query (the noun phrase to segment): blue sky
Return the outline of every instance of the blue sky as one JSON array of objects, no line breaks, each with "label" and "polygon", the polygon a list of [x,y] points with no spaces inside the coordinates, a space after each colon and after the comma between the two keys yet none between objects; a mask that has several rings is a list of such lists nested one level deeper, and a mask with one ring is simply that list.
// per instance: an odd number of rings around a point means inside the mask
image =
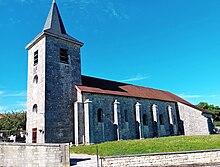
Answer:
[{"label": "blue sky", "polygon": [[[172,92],[184,98],[193,104],[197,104],[201,101],[205,101],[211,104],[220,105],[220,26],[220,0],[186,0],[182,1],[172,0],[140,0],[136,1],[132,0],[56,0],[68,33],[86,44],[82,48],[82,74],[97,77],[165,90]],[[0,112],[8,111],[26,109],[27,65],[27,52],[24,48],[37,34],[41,32],[51,5],[51,0],[0,0],[0,47]]]}]

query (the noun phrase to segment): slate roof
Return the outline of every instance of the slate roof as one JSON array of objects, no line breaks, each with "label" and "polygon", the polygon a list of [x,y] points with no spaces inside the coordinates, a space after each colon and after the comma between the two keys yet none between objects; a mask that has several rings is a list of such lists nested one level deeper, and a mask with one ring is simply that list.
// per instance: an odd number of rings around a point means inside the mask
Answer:
[{"label": "slate roof", "polygon": [[106,94],[120,96],[133,97],[137,98],[150,99],[164,101],[175,102],[179,102],[204,112],[208,112],[194,105],[172,93],[167,91],[154,89],[135,85],[118,82],[107,80],[92,77],[86,76],[82,76],[82,85],[78,85],[77,87],[79,88],[81,92],[95,93],[100,94]]},{"label": "slate roof", "polygon": [[43,29],[41,33],[32,41],[26,46],[26,49],[28,49],[33,46],[36,41],[38,40],[45,34],[53,36],[60,38],[62,38],[75,43],[81,46],[83,46],[83,43],[67,34],[66,30],[64,25],[59,11],[57,5],[55,1],[53,1],[52,5],[49,12]]},{"label": "slate roof", "polygon": [[47,30],[50,29],[51,31],[63,34],[66,34],[66,31],[62,20],[57,6],[55,1],[53,1],[50,11],[49,11],[47,19],[45,24],[43,30]]}]

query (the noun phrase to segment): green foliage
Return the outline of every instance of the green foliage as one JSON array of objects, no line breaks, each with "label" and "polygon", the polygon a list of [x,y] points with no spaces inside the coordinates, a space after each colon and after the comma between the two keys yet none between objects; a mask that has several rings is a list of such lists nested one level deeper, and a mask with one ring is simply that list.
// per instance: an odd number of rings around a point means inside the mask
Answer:
[{"label": "green foliage", "polygon": [[12,111],[12,112],[4,114],[5,116],[4,118],[0,119],[0,130],[8,130],[14,132],[15,132],[22,129],[23,130],[27,129],[26,128],[26,112],[24,111],[16,112]]},{"label": "green foliage", "polygon": [[[219,122],[220,122],[220,107],[218,106],[210,105],[206,102],[200,102],[197,106],[201,108],[209,111],[213,113],[214,115],[214,122]],[[218,124],[220,123],[216,123]]]},{"label": "green foliage", "polygon": [[[170,152],[185,151],[198,150],[219,149],[220,147],[220,135],[210,135],[206,136],[178,136],[168,137],[158,138],[154,138],[139,140],[127,140],[121,141],[109,142],[98,144],[99,154],[101,156],[125,155],[134,154],[154,153],[163,152]],[[83,146],[71,147],[70,150],[73,153],[80,153],[94,155],[96,154],[96,146],[98,145],[90,145],[86,146]]]}]

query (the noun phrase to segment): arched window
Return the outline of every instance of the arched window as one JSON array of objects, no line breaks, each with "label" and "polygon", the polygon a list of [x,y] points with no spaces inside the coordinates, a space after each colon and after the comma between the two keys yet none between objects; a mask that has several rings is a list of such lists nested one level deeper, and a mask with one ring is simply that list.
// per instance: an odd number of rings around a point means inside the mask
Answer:
[{"label": "arched window", "polygon": [[161,113],[159,116],[160,125],[164,125],[163,115]]},{"label": "arched window", "polygon": [[97,112],[97,120],[98,122],[102,122],[103,112],[103,111],[100,107]]},{"label": "arched window", "polygon": [[32,111],[37,113],[38,109],[38,108],[37,104],[34,104]]},{"label": "arched window", "polygon": [[38,77],[39,76],[35,75],[33,81],[33,83],[37,84],[38,82]]},{"label": "arched window", "polygon": [[124,112],[124,118],[125,122],[128,122],[128,111],[126,109]]},{"label": "arched window", "polygon": [[148,121],[147,116],[146,114],[143,114],[143,125],[146,125],[144,126],[148,125]]}]

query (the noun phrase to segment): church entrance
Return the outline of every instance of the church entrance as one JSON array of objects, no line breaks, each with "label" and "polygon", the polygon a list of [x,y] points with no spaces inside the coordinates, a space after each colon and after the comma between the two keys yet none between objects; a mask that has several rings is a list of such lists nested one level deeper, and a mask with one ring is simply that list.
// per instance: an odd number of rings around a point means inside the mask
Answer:
[{"label": "church entrance", "polygon": [[37,128],[33,128],[32,131],[32,143],[37,143]]}]

